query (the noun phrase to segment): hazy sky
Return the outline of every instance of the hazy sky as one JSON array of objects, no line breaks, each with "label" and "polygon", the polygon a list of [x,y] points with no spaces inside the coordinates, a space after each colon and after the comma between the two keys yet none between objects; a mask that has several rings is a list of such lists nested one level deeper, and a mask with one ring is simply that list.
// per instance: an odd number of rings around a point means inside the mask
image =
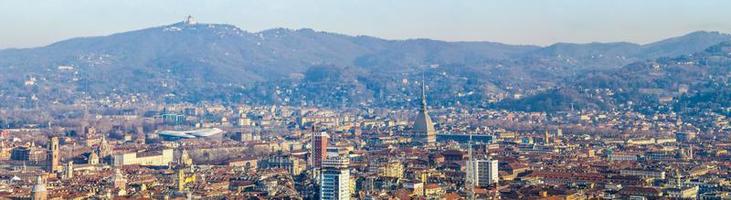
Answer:
[{"label": "hazy sky", "polygon": [[251,32],[278,27],[305,28],[356,35],[368,35],[392,39],[427,38],[444,40],[493,41],[514,44],[536,44],[543,45],[559,42],[625,41],[645,43],[698,30],[718,31],[731,33],[731,1],[725,0],[467,0],[275,0],[199,0],[7,0],[0,0],[0,48],[41,46],[72,37],[102,35],[174,23],[182,20],[188,13],[204,23],[221,23],[232,24]]}]

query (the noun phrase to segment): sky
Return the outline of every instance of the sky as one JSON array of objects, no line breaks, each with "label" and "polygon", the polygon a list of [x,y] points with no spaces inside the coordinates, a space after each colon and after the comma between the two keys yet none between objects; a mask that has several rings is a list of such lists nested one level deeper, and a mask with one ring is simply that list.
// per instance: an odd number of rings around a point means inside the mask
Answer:
[{"label": "sky", "polygon": [[731,1],[725,0],[255,0],[33,0],[0,0],[0,48],[23,48],[43,46],[62,40],[76,37],[104,35],[175,23],[182,20],[189,14],[202,23],[233,24],[246,31],[253,32],[280,27],[296,29],[303,28],[354,35],[366,35],[390,39],[426,38],[451,41],[489,41],[516,44],[548,45],[559,42],[572,42],[576,43],[625,41],[639,43],[647,43],[700,30],[731,33]]}]

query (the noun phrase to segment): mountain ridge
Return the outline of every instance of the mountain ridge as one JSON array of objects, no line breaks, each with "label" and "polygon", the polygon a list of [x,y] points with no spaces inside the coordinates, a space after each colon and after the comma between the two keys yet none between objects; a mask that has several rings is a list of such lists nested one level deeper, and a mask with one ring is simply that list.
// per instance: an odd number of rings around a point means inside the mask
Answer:
[{"label": "mountain ridge", "polygon": [[[421,40],[431,40],[452,43],[492,43],[513,46],[522,46],[539,47],[544,48],[556,45],[570,44],[577,45],[603,44],[622,43],[631,44],[641,46],[646,46],[657,43],[663,42],[667,40],[678,39],[688,36],[694,36],[703,35],[707,36],[711,35],[731,37],[731,33],[726,33],[718,31],[708,30],[699,30],[690,32],[680,35],[673,36],[655,41],[644,43],[621,41],[609,41],[601,42],[597,41],[587,42],[557,42],[545,45],[527,44],[514,44],[503,42],[484,40],[443,40],[427,38],[418,38],[390,39],[381,38],[377,36],[356,34],[352,35],[309,28],[293,28],[277,27],[265,29],[255,32],[251,32],[231,24],[215,23],[198,23],[194,25],[217,26],[224,26],[236,28],[243,32],[254,34],[262,33],[280,30],[295,31],[306,31],[311,32],[333,34],[352,37],[361,37],[376,38],[381,40],[394,41]],[[9,50],[18,50],[40,48],[47,47],[57,43],[69,40],[94,38],[111,36],[115,35],[138,31],[168,27],[179,25],[189,25],[184,22],[178,22],[170,24],[161,25],[144,28],[140,28],[128,31],[114,33],[103,35],[73,37],[64,39],[41,46],[27,47],[16,47],[0,48],[0,51]]]},{"label": "mountain ridge", "polygon": [[[231,98],[229,93],[235,93],[239,101],[298,103],[312,102],[319,95],[344,95],[338,103],[401,104],[410,102],[412,84],[423,71],[434,81],[435,100],[446,105],[462,103],[479,104],[513,95],[532,95],[561,85],[564,80],[594,71],[614,70],[631,63],[666,57],[688,55],[723,41],[731,40],[731,35],[715,32],[701,31],[642,45],[627,42],[574,44],[560,43],[544,47],[531,45],[515,45],[483,41],[462,41],[454,42],[426,39],[391,40],[368,36],[356,36],[305,29],[270,29],[257,32],[248,32],[232,25],[176,23],[101,36],[76,38],[60,41],[43,47],[23,49],[0,50],[0,69],[8,72],[0,76],[0,92],[12,94],[28,79],[38,77],[37,94],[48,98],[53,95],[40,92],[57,91],[69,96],[73,93],[101,96],[116,94],[139,93],[152,95],[173,94],[185,101],[198,101],[213,97]],[[72,73],[67,74],[61,70],[62,66],[70,66]],[[291,90],[285,94],[272,95],[283,88]],[[296,99],[297,95],[310,98],[302,100]],[[347,78],[318,78],[340,76]]]}]

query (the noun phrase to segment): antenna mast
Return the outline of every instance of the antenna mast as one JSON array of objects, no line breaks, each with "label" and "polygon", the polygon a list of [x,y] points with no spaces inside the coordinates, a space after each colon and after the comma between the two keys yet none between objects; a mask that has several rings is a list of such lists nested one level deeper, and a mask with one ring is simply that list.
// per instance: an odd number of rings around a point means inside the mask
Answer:
[{"label": "antenna mast", "polygon": [[474,166],[475,164],[472,151],[473,151],[472,146],[472,134],[469,135],[468,150],[468,163],[466,175],[465,186],[467,187],[467,191],[469,199],[471,200],[475,199],[474,190],[474,174],[475,176],[474,169],[475,171]]}]

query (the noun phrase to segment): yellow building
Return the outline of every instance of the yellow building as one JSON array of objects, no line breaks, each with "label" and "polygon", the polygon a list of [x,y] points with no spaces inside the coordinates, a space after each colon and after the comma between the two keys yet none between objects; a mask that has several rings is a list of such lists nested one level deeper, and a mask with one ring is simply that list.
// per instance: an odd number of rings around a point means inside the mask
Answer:
[{"label": "yellow building", "polygon": [[379,176],[397,178],[403,178],[404,167],[403,166],[399,161],[395,160],[391,160],[386,163],[383,166],[379,167]]}]

